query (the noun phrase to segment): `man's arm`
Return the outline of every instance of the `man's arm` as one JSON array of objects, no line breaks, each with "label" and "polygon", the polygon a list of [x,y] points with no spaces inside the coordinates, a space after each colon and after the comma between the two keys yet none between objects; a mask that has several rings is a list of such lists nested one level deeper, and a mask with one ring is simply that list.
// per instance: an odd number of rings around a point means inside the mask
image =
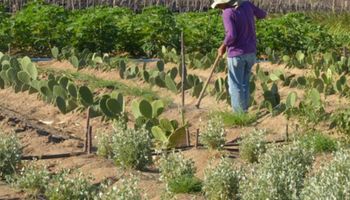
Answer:
[{"label": "man's arm", "polygon": [[250,2],[252,8],[255,16],[256,16],[257,19],[264,19],[266,17],[267,13],[263,10],[256,6],[252,3]]},{"label": "man's arm", "polygon": [[218,51],[218,55],[222,57],[225,53],[226,51],[226,47],[232,45],[234,42],[236,38],[236,30],[235,30],[233,18],[232,13],[230,10],[224,10],[223,13],[222,18],[223,16],[223,22],[225,30],[225,38],[222,44],[219,48]]}]

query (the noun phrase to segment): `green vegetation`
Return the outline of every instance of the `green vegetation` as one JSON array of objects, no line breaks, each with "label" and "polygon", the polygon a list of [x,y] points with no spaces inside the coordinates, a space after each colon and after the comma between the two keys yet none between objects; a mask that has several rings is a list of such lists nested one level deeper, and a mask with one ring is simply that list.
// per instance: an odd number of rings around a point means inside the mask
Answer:
[{"label": "green vegetation", "polygon": [[159,162],[159,168],[161,173],[160,180],[165,182],[166,186],[167,192],[174,193],[188,193],[199,192],[201,189],[201,183],[194,175],[196,171],[193,160],[189,160],[185,159],[183,155],[179,153],[173,152],[169,154],[163,154]]},{"label": "green vegetation", "polygon": [[264,140],[265,134],[266,136],[266,131],[260,130],[254,130],[254,131],[248,134],[249,135],[244,135],[242,140],[240,143],[239,152],[242,159],[250,163],[257,162],[258,162],[259,158],[262,154],[266,152],[267,147],[266,146],[267,142]]},{"label": "green vegetation", "polygon": [[21,149],[18,138],[13,134],[6,134],[1,132],[0,135],[0,179],[4,179],[15,172],[21,160],[21,153],[22,155]]},{"label": "green vegetation", "polygon": [[308,132],[302,135],[299,139],[301,146],[314,152],[315,153],[320,153],[325,152],[325,153],[329,152],[333,152],[337,150],[338,146],[336,141],[329,136],[326,135],[319,132],[315,132],[311,131],[312,132]]},{"label": "green vegetation", "polygon": [[305,186],[301,194],[301,199],[309,200],[314,199],[329,199],[330,197],[336,199],[346,199],[350,198],[350,189],[349,185],[350,181],[350,154],[349,150],[341,150],[336,153],[334,159],[329,162],[316,172],[315,176],[310,177],[306,181]]},{"label": "green vegetation", "polygon": [[231,161],[226,158],[222,158],[217,166],[210,166],[205,172],[205,176],[203,184],[203,190],[205,195],[207,199],[218,200],[228,200],[239,199],[239,195],[238,193],[239,189],[240,173],[239,171],[233,168]]},{"label": "green vegetation", "polygon": [[204,131],[199,135],[199,139],[200,143],[211,150],[220,149],[222,149],[225,143],[225,132],[222,120],[223,119],[217,116],[213,116],[213,117],[209,119],[208,123]]},{"label": "green vegetation", "polygon": [[257,118],[256,114],[254,113],[235,112],[231,112],[231,111],[228,112],[222,111],[218,112],[216,112],[212,113],[212,115],[221,117],[225,126],[229,127],[234,126],[246,126],[256,122]]}]

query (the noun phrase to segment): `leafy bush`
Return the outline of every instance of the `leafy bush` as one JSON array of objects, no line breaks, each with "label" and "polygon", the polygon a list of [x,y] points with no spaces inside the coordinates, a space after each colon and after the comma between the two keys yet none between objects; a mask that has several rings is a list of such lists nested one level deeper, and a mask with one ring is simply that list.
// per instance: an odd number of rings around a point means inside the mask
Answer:
[{"label": "leafy bush", "polygon": [[116,164],[116,165],[128,168],[143,169],[148,165],[152,163],[152,151],[151,149],[152,145],[152,141],[149,132],[143,127],[139,129],[133,129],[125,128],[125,126],[121,127],[117,125],[118,126],[114,126],[114,130],[112,134],[112,142],[111,146],[113,158]]},{"label": "leafy bush", "polygon": [[169,181],[168,185],[170,192],[175,193],[193,193],[200,192],[202,188],[202,183],[199,179],[195,177],[185,176],[180,176]]},{"label": "leafy bush", "polygon": [[164,154],[161,158],[159,162],[159,168],[161,173],[160,180],[164,181],[166,183],[168,190],[169,188],[169,183],[176,184],[175,182],[180,180],[184,177],[193,178],[196,170],[193,160],[186,160],[182,154],[173,152],[169,154]]},{"label": "leafy bush", "polygon": [[252,169],[247,171],[240,184],[240,192],[243,200],[258,199],[282,199],[286,200],[291,199],[299,199],[300,194],[304,184],[304,179],[312,163],[312,156],[311,152],[299,147],[297,144],[293,144],[279,148],[275,147],[267,151],[261,158],[259,163]]},{"label": "leafy bush", "polygon": [[300,143],[303,147],[312,151],[315,153],[328,152],[332,152],[337,150],[337,145],[336,141],[331,138],[330,137],[318,132],[310,132],[300,137],[302,138],[298,139],[300,140]]},{"label": "leafy bush", "polygon": [[218,112],[213,114],[221,117],[225,126],[246,126],[251,124],[255,122],[257,118],[256,116],[257,115],[252,113],[236,112]]},{"label": "leafy bush", "polygon": [[6,176],[10,175],[15,172],[17,165],[20,163],[21,159],[21,153],[22,153],[20,145],[18,140],[14,134],[8,134],[0,133],[0,178],[6,178]]},{"label": "leafy bush", "polygon": [[338,152],[337,153],[333,161],[332,161],[317,172],[315,176],[310,177],[306,182],[305,186],[301,194],[301,198],[305,200],[310,200],[317,199],[321,200],[330,199],[350,199],[350,150],[343,150]]},{"label": "leafy bush", "polygon": [[142,196],[142,192],[138,187],[138,182],[136,178],[132,176],[131,178],[124,178],[120,180],[119,188],[115,186],[108,188],[108,185],[101,186],[103,191],[99,193],[99,199],[104,200],[117,200],[115,199],[122,200],[139,200],[143,199]]},{"label": "leafy bush", "polygon": [[143,10],[142,13],[137,15],[133,18],[134,24],[137,27],[136,32],[137,33],[136,38],[141,38],[140,43],[142,44],[141,48],[146,55],[151,56],[156,55],[161,52],[163,46],[171,47],[179,49],[179,38],[180,32],[177,26],[173,13],[168,8],[162,7],[148,7]]},{"label": "leafy bush", "polygon": [[73,175],[69,174],[69,171],[63,171],[57,175],[53,177],[53,178],[47,186],[45,193],[45,195],[48,199],[53,200],[79,199],[89,199],[96,194],[97,190],[97,187],[91,184],[89,178],[84,177],[82,173],[76,174],[78,175]]},{"label": "leafy bush", "polygon": [[334,49],[337,45],[332,36],[328,33],[327,29],[312,22],[309,17],[306,17],[305,14],[299,13],[291,13],[280,17],[259,21],[257,23],[257,38],[259,39],[258,46],[258,50],[260,53],[265,52],[266,47],[269,47],[279,53],[292,55],[299,50],[305,52],[324,52],[328,50]]},{"label": "leafy bush", "polygon": [[266,152],[266,144],[267,144],[264,138],[266,131],[260,130],[255,130],[246,136],[245,136],[240,143],[239,151],[240,153],[240,157],[245,160],[251,163],[256,162],[257,162],[259,157],[264,153]]},{"label": "leafy bush", "polygon": [[199,12],[191,12],[181,13],[176,16],[176,20],[177,24],[184,32],[184,36],[186,47],[186,52],[195,52],[206,53],[210,52],[213,48],[221,46],[222,38],[224,38],[224,34],[222,21],[219,10],[209,10],[211,11],[201,13]]},{"label": "leafy bush", "polygon": [[50,180],[50,174],[48,170],[44,167],[36,167],[33,165],[29,165],[20,172],[15,178],[15,183],[19,188],[23,189],[28,193],[35,197],[40,194],[43,194]]},{"label": "leafy bush", "polygon": [[14,18],[13,35],[13,39],[12,43],[15,47],[26,50],[30,50],[31,47],[36,51],[40,53],[44,53],[49,52],[50,48],[54,46],[61,48],[67,45],[68,43],[66,31],[66,23],[68,18],[68,14],[63,7],[51,4],[47,4],[41,0],[33,1],[27,4],[25,8],[16,13]]},{"label": "leafy bush", "polygon": [[125,31],[127,27],[118,27],[119,20],[121,24],[125,20],[130,22],[130,15],[132,14],[129,9],[121,8],[94,7],[83,10],[77,11],[70,16],[69,22],[68,29],[71,35],[72,35],[70,39],[72,45],[80,50],[87,49],[94,52],[110,52],[114,50],[118,47],[117,51],[118,50],[124,50],[124,41],[126,37],[132,37],[132,35],[126,35]]},{"label": "leafy bush", "polygon": [[0,51],[3,52],[8,50],[8,44],[12,43],[11,42],[11,33],[10,35],[11,29],[11,25],[10,14],[6,12],[4,7],[1,4],[0,6],[0,41],[2,41],[0,44]]},{"label": "leafy bush", "polygon": [[222,120],[222,118],[218,116],[214,116],[209,120],[206,128],[199,136],[200,143],[201,143],[205,146],[210,149],[220,149],[224,146],[225,142],[225,132]]},{"label": "leafy bush", "polygon": [[216,200],[226,200],[239,199],[238,193],[239,189],[239,184],[240,172],[234,169],[232,163],[226,158],[222,158],[220,162],[217,166],[212,166],[205,171],[205,176],[203,184],[203,191],[207,199]]},{"label": "leafy bush", "polygon": [[350,109],[344,109],[346,110],[341,110],[334,113],[331,118],[332,121],[331,126],[336,128],[338,131],[344,134],[349,137],[350,135],[350,126],[349,122],[350,118]]}]

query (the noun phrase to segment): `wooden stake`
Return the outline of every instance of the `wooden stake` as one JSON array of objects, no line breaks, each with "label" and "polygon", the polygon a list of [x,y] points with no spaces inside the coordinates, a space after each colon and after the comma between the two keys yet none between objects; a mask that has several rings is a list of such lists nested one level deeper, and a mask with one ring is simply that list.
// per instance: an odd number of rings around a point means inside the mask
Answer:
[{"label": "wooden stake", "polygon": [[88,153],[89,140],[90,124],[90,106],[87,110],[87,119],[86,124],[85,137],[85,141],[84,152]]},{"label": "wooden stake", "polygon": [[188,148],[190,146],[191,146],[190,138],[190,134],[188,126],[186,129],[186,140]]},{"label": "wooden stake", "polygon": [[182,68],[181,73],[182,81],[181,81],[182,105],[181,111],[182,113],[182,124],[185,125],[185,89],[186,75],[187,71],[186,73],[185,57],[185,53],[184,38],[184,34],[182,30],[181,35],[181,62]]},{"label": "wooden stake", "polygon": [[288,129],[288,122],[286,125],[286,141],[289,141],[289,129],[288,131],[289,127]]},{"label": "wooden stake", "polygon": [[198,148],[199,144],[199,129],[197,129],[196,132],[196,138],[195,147]]},{"label": "wooden stake", "polygon": [[88,147],[88,154],[91,154],[92,152],[92,126],[90,126],[89,129],[88,140],[89,138]]}]

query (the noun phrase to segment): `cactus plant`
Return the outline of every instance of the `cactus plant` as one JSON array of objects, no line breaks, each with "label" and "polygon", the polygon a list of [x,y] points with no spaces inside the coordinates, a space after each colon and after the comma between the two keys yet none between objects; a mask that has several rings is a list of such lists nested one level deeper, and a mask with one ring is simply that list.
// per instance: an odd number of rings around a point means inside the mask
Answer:
[{"label": "cactus plant", "polygon": [[67,85],[68,92],[70,96],[76,99],[78,97],[77,90],[76,86],[72,83],[68,83],[68,87]]},{"label": "cactus plant", "polygon": [[31,81],[30,75],[26,72],[25,71],[21,71],[17,73],[17,77],[21,82],[25,84],[29,84]]},{"label": "cactus plant", "polygon": [[175,93],[179,92],[178,91],[178,89],[174,80],[168,75],[166,75],[165,78],[165,84],[168,89]]},{"label": "cactus plant", "polygon": [[67,98],[67,91],[60,85],[55,85],[53,88],[53,95],[56,97],[60,97],[64,99],[65,101]]},{"label": "cactus plant", "polygon": [[151,130],[155,140],[161,143],[162,147],[171,148],[173,148],[181,142],[185,140],[184,139],[186,135],[186,126],[183,126],[179,128],[173,125],[169,120],[165,119],[161,119],[160,121],[160,125],[158,126],[153,126]]},{"label": "cactus plant", "polygon": [[79,92],[79,98],[81,103],[86,107],[91,106],[94,102],[93,103],[94,99],[93,101],[93,95],[89,88],[85,86],[81,86],[79,89],[78,94]]}]

